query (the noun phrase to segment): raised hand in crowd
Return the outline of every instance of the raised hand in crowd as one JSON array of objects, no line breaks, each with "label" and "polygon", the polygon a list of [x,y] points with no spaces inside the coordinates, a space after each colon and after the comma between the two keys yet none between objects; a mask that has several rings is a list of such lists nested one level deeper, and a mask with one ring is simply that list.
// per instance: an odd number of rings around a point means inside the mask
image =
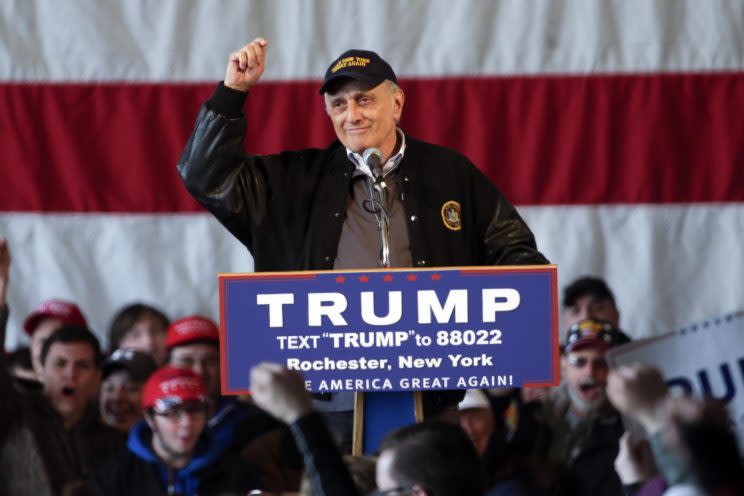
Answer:
[{"label": "raised hand in crowd", "polygon": [[628,431],[621,438],[619,444],[619,452],[615,460],[614,465],[616,471],[623,485],[628,485],[637,484],[648,480],[658,473],[653,453],[648,440],[644,439],[637,440],[633,438]]},{"label": "raised hand in crowd", "polygon": [[717,402],[686,397],[672,397],[667,394],[667,388],[661,375],[657,370],[647,366],[634,365],[619,368],[611,373],[608,382],[608,396],[619,411],[638,420],[647,432],[656,463],[670,487],[692,488],[696,491],[689,494],[744,494],[744,469],[734,433],[730,430],[730,419],[724,406]]},{"label": "raised hand in crowd", "polygon": [[617,368],[609,374],[606,391],[609,399],[618,411],[627,416],[634,418],[643,426],[647,433],[652,434],[659,431],[664,425],[662,410],[667,393],[667,386],[658,370],[650,367],[638,364],[634,364]]},{"label": "raised hand in crowd", "polygon": [[359,493],[324,420],[319,413],[315,411],[311,398],[305,388],[303,376],[295,371],[291,371],[278,364],[272,363],[261,363],[250,370],[252,397],[256,405],[275,417],[289,424],[298,447],[303,457],[313,494],[321,494],[327,496],[351,496]]},{"label": "raised hand in crowd", "polygon": [[258,82],[264,72],[265,66],[266,50],[268,47],[268,42],[266,39],[259,37],[238,50],[230,54],[226,70],[224,84],[227,87],[236,90],[246,92]]},{"label": "raised hand in crowd", "polygon": [[276,363],[262,363],[251,369],[251,389],[254,402],[260,407],[278,419],[290,424],[296,421],[314,410],[311,398],[305,389],[303,377],[298,372],[289,370]]}]

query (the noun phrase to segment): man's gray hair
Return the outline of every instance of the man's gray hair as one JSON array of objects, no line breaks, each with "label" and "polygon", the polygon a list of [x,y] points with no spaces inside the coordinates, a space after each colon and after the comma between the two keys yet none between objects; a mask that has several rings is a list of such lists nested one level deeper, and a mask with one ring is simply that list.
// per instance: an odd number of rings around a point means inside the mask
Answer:
[{"label": "man's gray hair", "polygon": [[401,91],[400,87],[394,82],[390,80],[385,80],[385,82],[388,87],[392,93],[395,93]]}]

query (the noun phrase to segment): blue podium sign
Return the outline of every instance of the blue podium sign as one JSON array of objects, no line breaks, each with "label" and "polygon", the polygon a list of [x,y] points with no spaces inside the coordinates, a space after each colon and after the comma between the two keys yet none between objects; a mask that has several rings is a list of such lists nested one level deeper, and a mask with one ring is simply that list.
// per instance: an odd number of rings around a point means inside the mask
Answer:
[{"label": "blue podium sign", "polygon": [[412,391],[446,389],[486,388],[529,385],[557,385],[559,377],[557,314],[557,270],[554,265],[521,267],[491,267],[278,273],[220,274],[222,388],[224,394],[244,394],[250,391],[249,372],[251,367],[265,361],[280,363],[304,374],[307,389],[313,392],[360,391]]}]

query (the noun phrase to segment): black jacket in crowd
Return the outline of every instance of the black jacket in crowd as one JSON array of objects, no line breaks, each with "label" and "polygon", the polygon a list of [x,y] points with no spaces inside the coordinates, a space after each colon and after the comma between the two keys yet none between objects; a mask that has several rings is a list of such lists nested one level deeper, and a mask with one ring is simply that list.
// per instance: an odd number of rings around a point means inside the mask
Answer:
[{"label": "black jacket in crowd", "polygon": [[[128,449],[124,449],[119,454],[98,467],[88,478],[88,487],[96,494],[102,496],[163,496],[170,493],[164,487],[156,464],[142,458]],[[195,474],[199,479],[199,494],[207,496],[247,494],[248,491],[258,486],[253,470],[237,457],[226,456]]]},{"label": "black jacket in crowd", "polygon": [[[94,466],[115,453],[125,444],[125,435],[101,423],[96,407],[90,406],[81,420],[69,429],[64,428],[63,420],[44,396],[41,390],[22,390],[14,380],[8,369],[4,353],[0,349],[0,463],[0,494],[61,494],[66,486],[82,479]],[[7,306],[0,306],[0,342],[4,341],[8,310]],[[19,456],[26,452],[28,458],[13,458],[14,452]]]}]

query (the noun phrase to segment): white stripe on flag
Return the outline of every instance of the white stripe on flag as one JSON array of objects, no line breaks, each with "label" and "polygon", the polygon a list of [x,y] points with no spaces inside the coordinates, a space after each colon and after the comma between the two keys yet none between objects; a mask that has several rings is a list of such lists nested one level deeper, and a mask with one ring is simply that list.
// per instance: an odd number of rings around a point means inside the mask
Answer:
[{"label": "white stripe on flag", "polygon": [[671,331],[692,322],[727,313],[741,308],[744,282],[740,275],[744,262],[744,252],[741,248],[741,235],[744,231],[744,204],[678,204],[668,205],[567,206],[523,207],[518,209],[535,233],[539,247],[551,262],[558,264],[559,285],[561,289],[577,277],[584,275],[602,275],[616,294],[618,306],[621,312],[621,325],[634,336],[651,336]]},{"label": "white stripe on flag", "polygon": [[236,240],[210,214],[148,215],[73,214],[44,214],[8,213],[0,216],[0,234],[8,239],[13,259],[11,266],[11,286],[8,297],[11,314],[6,349],[13,349],[25,335],[21,329],[22,320],[40,301],[51,298],[68,299],[79,303],[91,326],[103,341],[114,312],[126,304],[138,301],[153,303],[164,310],[172,319],[199,312],[218,320],[219,298],[217,277],[219,272],[249,272],[253,270],[252,258],[246,249]]},{"label": "white stripe on flag", "polygon": [[318,79],[335,57],[348,48],[365,48],[379,51],[403,77],[426,77],[508,74],[658,72],[741,70],[744,66],[744,4],[739,0],[627,0],[620,2],[585,0],[406,0],[353,1],[343,0],[224,0],[211,2],[184,0],[102,2],[98,1],[19,0],[0,2],[0,16],[6,28],[0,34],[0,81],[173,81],[216,80],[222,78],[227,55],[260,34],[272,42],[265,80]]},{"label": "white stripe on flag", "polygon": [[[176,215],[43,215],[10,213],[0,217],[0,232],[8,237],[15,252],[9,303],[12,310],[8,346],[10,350],[21,340],[20,326],[24,316],[41,300],[59,296],[80,302],[93,327],[103,339],[114,311],[132,301],[153,302],[174,318],[198,312],[218,319],[218,273],[252,271],[251,255],[208,214]],[[741,308],[744,280],[731,274],[744,266],[744,253],[736,234],[744,231],[744,205],[716,205],[635,206],[523,207],[520,211],[535,233],[540,248],[552,262],[559,265],[559,289],[579,275],[603,273],[614,290],[622,313],[621,324],[634,335],[650,335],[670,331],[688,323]],[[695,287],[685,288],[689,281],[695,281]]]}]

